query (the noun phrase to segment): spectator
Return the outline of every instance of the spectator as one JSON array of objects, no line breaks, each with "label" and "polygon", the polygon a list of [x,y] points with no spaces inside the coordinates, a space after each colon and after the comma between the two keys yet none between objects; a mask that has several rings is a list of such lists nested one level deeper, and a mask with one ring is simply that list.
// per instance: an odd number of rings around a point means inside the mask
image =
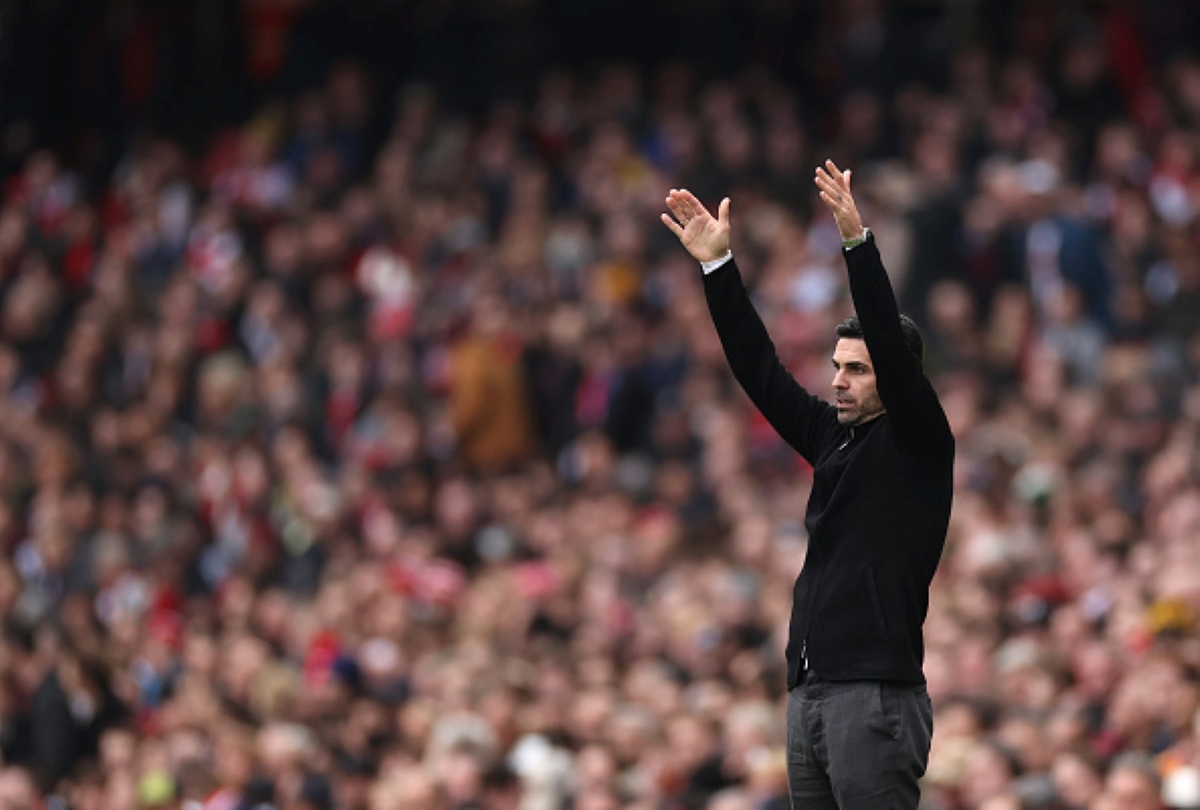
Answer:
[{"label": "spectator", "polygon": [[520,363],[522,348],[517,337],[507,322],[508,316],[503,303],[494,297],[484,295],[475,304],[468,333],[452,348],[450,379],[451,419],[464,461],[471,470],[478,472],[502,472],[532,458],[534,440],[526,380]]},{"label": "spectator", "polygon": [[1117,759],[1106,778],[1102,801],[1114,807],[1127,807],[1133,810],[1160,810],[1163,806],[1161,799],[1161,780],[1152,763],[1142,756],[1131,754]]}]

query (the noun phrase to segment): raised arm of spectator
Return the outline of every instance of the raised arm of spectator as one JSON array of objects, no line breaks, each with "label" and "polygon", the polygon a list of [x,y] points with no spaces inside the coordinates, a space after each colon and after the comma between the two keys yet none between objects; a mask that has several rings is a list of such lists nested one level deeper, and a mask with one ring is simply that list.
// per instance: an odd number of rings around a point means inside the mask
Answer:
[{"label": "raised arm of spectator", "polygon": [[924,374],[921,359],[910,351],[905,340],[896,298],[872,235],[864,227],[850,188],[852,172],[842,172],[830,159],[823,167],[818,167],[815,179],[822,200],[834,215],[843,241],[843,255],[847,265],[851,295],[874,369],[880,399],[897,428],[898,439],[920,453],[938,453],[953,449],[953,440],[947,419],[931,384]]},{"label": "raised arm of spectator", "polygon": [[672,190],[665,201],[672,215],[662,214],[662,220],[703,268],[706,300],[726,356],[736,379],[756,406],[785,440],[811,463],[815,464],[821,454],[839,435],[836,409],[801,387],[779,360],[774,345],[745,288],[730,249],[730,199],[722,200],[715,219],[692,193],[686,190]]}]

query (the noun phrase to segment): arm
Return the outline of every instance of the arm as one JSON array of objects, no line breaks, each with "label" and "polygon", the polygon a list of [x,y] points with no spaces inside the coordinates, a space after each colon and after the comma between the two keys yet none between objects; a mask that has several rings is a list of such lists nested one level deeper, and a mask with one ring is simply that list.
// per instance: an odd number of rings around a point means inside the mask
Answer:
[{"label": "arm", "polygon": [[766,328],[751,302],[733,259],[704,277],[705,294],[712,318],[733,374],[750,399],[781,437],[815,467],[823,451],[840,433],[835,409],[803,388],[781,363]]},{"label": "arm", "polygon": [[873,239],[870,235],[865,242],[844,252],[850,280],[851,295],[862,327],[865,341],[875,367],[878,391],[885,408],[896,426],[898,440],[919,454],[952,452],[953,440],[946,417],[931,383],[924,375],[919,361],[907,350],[894,294]]},{"label": "arm", "polygon": [[952,452],[953,439],[946,417],[931,383],[924,375],[920,361],[909,352],[906,346],[895,296],[872,235],[866,235],[850,190],[850,172],[841,173],[830,160],[817,170],[816,184],[821,188],[820,197],[833,212],[846,247],[843,251],[848,270],[851,294],[875,372],[879,395],[892,421],[896,424],[897,439],[919,455]]},{"label": "arm", "polygon": [[[736,265],[731,258],[722,265],[705,273],[704,283],[706,299],[727,359],[736,378],[751,400],[780,435],[814,466],[824,446],[839,434],[836,410],[801,387],[778,359],[774,345],[744,286]],[[675,218],[663,214],[664,224],[674,232],[696,260],[703,263],[716,261],[729,255],[729,199],[722,200],[718,218],[714,219],[689,191],[672,191],[666,202]]]}]

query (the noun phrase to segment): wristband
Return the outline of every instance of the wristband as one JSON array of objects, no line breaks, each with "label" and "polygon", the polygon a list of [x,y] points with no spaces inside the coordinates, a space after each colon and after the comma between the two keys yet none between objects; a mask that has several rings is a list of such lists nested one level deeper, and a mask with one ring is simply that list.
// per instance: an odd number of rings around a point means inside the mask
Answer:
[{"label": "wristband", "polygon": [[868,227],[864,227],[858,236],[847,239],[843,239],[842,244],[843,250],[850,250],[866,242],[871,233]]}]

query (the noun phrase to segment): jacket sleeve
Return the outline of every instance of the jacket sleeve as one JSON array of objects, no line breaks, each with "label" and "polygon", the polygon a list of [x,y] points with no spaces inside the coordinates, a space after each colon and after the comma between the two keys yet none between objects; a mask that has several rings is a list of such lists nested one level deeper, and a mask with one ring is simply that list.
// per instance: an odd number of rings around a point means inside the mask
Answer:
[{"label": "jacket sleeve", "polygon": [[920,361],[908,352],[904,339],[896,298],[873,238],[869,236],[865,243],[844,252],[849,273],[850,291],[875,371],[879,395],[896,430],[897,439],[906,450],[920,457],[940,458],[953,453],[954,439],[947,419],[931,383],[924,375]]},{"label": "jacket sleeve", "polygon": [[704,286],[707,303],[725,354],[735,377],[751,400],[782,438],[814,466],[825,450],[836,441],[840,430],[835,409],[803,388],[786,369],[777,357],[776,350],[761,319],[750,300],[735,262],[731,261],[704,276]]}]

